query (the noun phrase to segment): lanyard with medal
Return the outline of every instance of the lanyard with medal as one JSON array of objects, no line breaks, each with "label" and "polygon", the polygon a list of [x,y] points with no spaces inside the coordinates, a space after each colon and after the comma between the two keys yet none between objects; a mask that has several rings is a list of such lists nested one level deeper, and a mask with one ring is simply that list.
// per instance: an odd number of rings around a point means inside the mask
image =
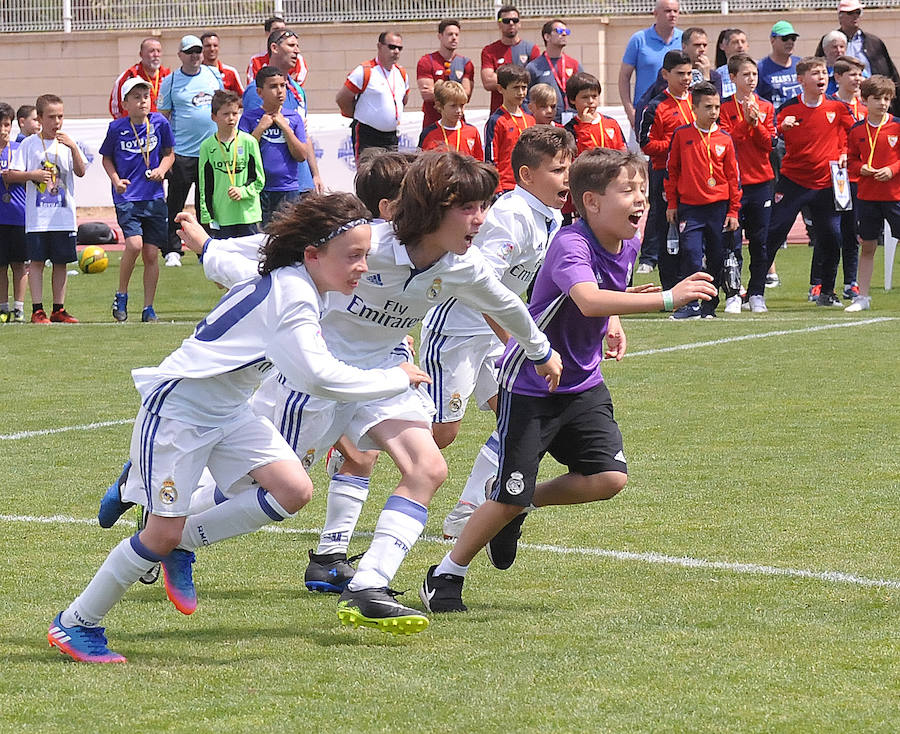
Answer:
[{"label": "lanyard with medal", "polygon": [[867,120],[866,125],[866,130],[868,141],[870,146],[870,150],[867,162],[868,168],[873,168],[872,163],[873,163],[875,148],[877,143],[877,139],[881,128],[888,119],[888,114],[883,114],[882,118],[876,129],[874,137],[871,134],[870,129],[871,125]]},{"label": "lanyard with medal", "polygon": [[[462,128],[461,124],[453,130],[456,132],[456,142],[455,149],[458,153],[460,149],[461,132]],[[449,152],[450,148],[449,138],[446,133],[446,131],[442,123],[438,122],[439,126],[442,132],[446,148]]]},{"label": "lanyard with medal", "polygon": [[58,182],[59,160],[59,145],[58,140],[54,138],[49,151],[55,150],[55,162],[49,161],[49,153],[44,141],[43,136],[39,136],[41,141],[45,160],[44,164],[46,169],[50,172],[51,177],[47,190],[51,195],[56,196],[59,192]]},{"label": "lanyard with medal", "polygon": [[[0,153],[0,170],[9,170],[11,163],[11,154],[12,156],[11,144],[8,142],[5,148]],[[5,182],[0,177],[0,183],[3,187],[3,193],[0,197],[3,203],[9,204],[11,200],[11,193]],[[2,154],[6,152],[6,157],[3,161]]]},{"label": "lanyard with medal", "polygon": [[695,121],[693,111],[690,106],[690,102],[687,100],[683,100],[688,104],[687,108],[690,115],[690,120],[685,113],[681,105],[681,100],[677,99],[667,88],[664,92],[675,102],[679,112],[685,123],[688,125]]},{"label": "lanyard with medal", "polygon": [[716,186],[717,182],[714,176],[713,167],[713,162],[710,143],[712,130],[708,131],[706,134],[706,138],[704,138],[702,129],[701,131],[699,127],[697,127],[698,132],[706,147],[707,153],[709,172],[710,175],[707,183],[710,188],[714,188]]},{"label": "lanyard with medal", "polygon": [[138,132],[130,118],[129,123],[134,134],[139,149],[146,168],[145,173],[145,178],[150,179],[151,175],[150,152],[151,152],[150,141],[150,132],[149,117],[145,122],[145,137],[146,151],[140,140]]},{"label": "lanyard with medal", "polygon": [[605,140],[605,134],[603,126],[603,120],[602,115],[598,124],[600,129],[600,141],[599,144],[593,133],[589,128],[589,135],[593,142],[595,147],[606,147]]},{"label": "lanyard with medal", "polygon": [[236,186],[235,182],[236,178],[237,160],[237,136],[231,141],[232,151],[232,158],[230,167],[228,162],[226,148],[216,134],[215,137],[216,141],[222,155],[227,173],[232,187]]}]

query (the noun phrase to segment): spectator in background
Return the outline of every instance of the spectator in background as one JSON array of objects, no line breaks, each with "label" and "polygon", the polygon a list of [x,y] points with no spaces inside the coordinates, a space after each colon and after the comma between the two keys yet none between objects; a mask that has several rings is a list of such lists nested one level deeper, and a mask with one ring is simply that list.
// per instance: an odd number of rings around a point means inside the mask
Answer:
[{"label": "spectator in background", "polygon": [[837,88],[837,84],[834,80],[834,65],[837,58],[845,54],[847,45],[847,37],[840,31],[831,31],[822,38],[821,44],[829,78],[829,83],[825,93],[834,94]]},{"label": "spectator in background", "polygon": [[203,64],[217,70],[222,78],[224,88],[242,95],[244,90],[237,71],[234,67],[222,63],[219,59],[219,38],[216,32],[208,31],[201,35]]},{"label": "spectator in background", "polygon": [[16,116],[19,132],[15,142],[21,142],[28,136],[36,133],[40,131],[41,127],[37,114],[35,105],[22,105],[17,109]]},{"label": "spectator in background", "polygon": [[481,79],[484,89],[491,93],[490,110],[493,114],[503,103],[502,94],[497,82],[497,68],[505,64],[513,64],[523,68],[541,54],[536,44],[521,39],[520,35],[521,21],[518,9],[512,5],[504,5],[496,12],[500,39],[484,47],[481,53]]},{"label": "spectator in background", "polygon": [[168,180],[167,205],[169,217],[169,240],[162,249],[167,267],[181,267],[181,243],[176,231],[175,217],[183,208],[190,189],[193,184],[195,211],[200,212],[198,177],[199,152],[202,141],[214,133],[217,128],[211,117],[211,105],[213,94],[222,87],[222,80],[218,73],[202,63],[202,42],[196,35],[184,35],[180,42],[178,55],[182,66],[163,79],[159,93],[159,111],[169,120],[174,138],[175,162],[170,170]]},{"label": "spectator in background", "polygon": [[749,45],[745,31],[735,28],[723,30],[717,43],[716,60],[718,80],[715,84],[722,100],[735,94],[736,88],[730,77],[727,62],[735,55],[748,53]]},{"label": "spectator in background", "polygon": [[418,88],[423,100],[423,130],[429,126],[438,122],[441,116],[435,108],[434,88],[439,81],[453,81],[461,84],[467,96],[467,100],[471,98],[474,85],[474,65],[469,58],[457,54],[456,50],[459,44],[460,30],[460,21],[453,19],[443,19],[438,26],[439,49],[420,58],[416,68]]},{"label": "spectator in background", "polygon": [[776,111],[786,101],[800,93],[800,85],[797,78],[796,67],[801,58],[792,54],[798,35],[789,22],[781,20],[773,24],[770,36],[771,51],[769,55],[758,63],[759,80],[757,94],[772,103]]},{"label": "spectator in background", "polygon": [[[624,54],[618,77],[618,88],[621,101],[633,130],[641,123],[635,116],[635,105],[656,78],[663,64],[663,59],[668,51],[681,49],[682,31],[676,27],[680,11],[679,0],[657,0],[654,12],[655,23],[649,27],[633,34],[629,41]],[[631,82],[634,75],[634,88],[632,93]]]},{"label": "spectator in background", "polygon": [[545,47],[545,52],[525,66],[531,78],[529,89],[539,83],[548,84],[556,90],[557,104],[555,122],[562,124],[567,123],[575,114],[567,99],[566,90],[567,84],[572,75],[583,71],[581,63],[564,53],[571,31],[562,20],[554,19],[545,23],[542,29],[542,36]]},{"label": "spectator in background", "polygon": [[110,95],[109,106],[110,113],[113,118],[123,117],[127,115],[122,105],[122,85],[128,79],[139,76],[144,79],[150,84],[151,96],[151,111],[157,111],[157,103],[160,90],[161,81],[171,73],[170,69],[163,66],[161,62],[162,50],[161,43],[156,38],[144,38],[140,46],[140,61],[127,69],[116,79]]},{"label": "spectator in background", "polygon": [[355,67],[350,73],[336,96],[336,102],[343,116],[354,119],[351,125],[351,139],[356,160],[366,148],[380,148],[397,151],[399,140],[398,129],[402,119],[403,108],[408,98],[409,86],[407,74],[404,68],[397,63],[403,48],[402,38],[398,32],[384,31],[378,37],[376,58]]},{"label": "spectator in background", "polygon": [[[287,29],[285,21],[281,17],[273,16],[266,20],[264,24],[267,42],[267,49],[265,53],[255,55],[249,60],[247,71],[247,84],[249,89],[253,86],[252,82],[257,72],[263,67],[271,64],[271,59],[269,54],[272,34]],[[308,72],[308,68],[304,58],[298,53],[292,67],[288,72],[289,76],[301,86],[305,83]]]}]

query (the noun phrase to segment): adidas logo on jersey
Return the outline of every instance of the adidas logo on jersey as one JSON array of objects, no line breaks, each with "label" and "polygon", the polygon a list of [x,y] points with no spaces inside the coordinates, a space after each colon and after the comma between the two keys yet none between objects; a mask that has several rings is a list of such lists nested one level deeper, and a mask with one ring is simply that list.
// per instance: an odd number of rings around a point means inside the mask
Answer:
[{"label": "adidas logo on jersey", "polygon": [[366,276],[366,281],[378,286],[383,286],[383,282],[379,273],[374,273]]}]

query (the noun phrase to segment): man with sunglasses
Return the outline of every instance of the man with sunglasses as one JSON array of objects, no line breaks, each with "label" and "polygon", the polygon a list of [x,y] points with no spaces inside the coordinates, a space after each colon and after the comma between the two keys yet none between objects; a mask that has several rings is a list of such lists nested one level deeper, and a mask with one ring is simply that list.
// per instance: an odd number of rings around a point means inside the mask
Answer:
[{"label": "man with sunglasses", "polygon": [[399,140],[398,129],[402,119],[403,108],[408,98],[409,86],[407,71],[397,63],[403,47],[400,33],[386,31],[379,34],[376,57],[354,68],[350,73],[336,96],[336,102],[343,116],[351,118],[351,140],[356,161],[366,148],[397,150]]},{"label": "man with sunglasses", "polygon": [[175,161],[169,173],[167,200],[169,219],[169,240],[163,251],[166,266],[181,267],[181,243],[176,231],[178,227],[174,218],[184,207],[190,187],[194,184],[194,202],[196,209],[200,211],[198,179],[200,146],[203,140],[214,134],[217,128],[211,116],[212,95],[224,86],[220,75],[210,67],[203,64],[201,39],[194,35],[185,35],[180,42],[178,56],[182,66],[163,79],[160,85],[158,104],[159,112],[169,119],[175,143]]},{"label": "man with sunglasses", "polygon": [[[277,31],[287,31],[287,24],[283,19],[277,16],[272,16],[265,21],[264,25],[267,41],[266,52],[252,56],[249,61],[246,74],[248,87],[252,86],[257,72],[263,67],[272,65],[269,50],[268,40],[271,34]],[[299,85],[303,85],[308,73],[308,66],[303,56],[298,54],[292,68],[287,72]]]},{"label": "man with sunglasses", "polygon": [[525,66],[531,78],[529,88],[540,83],[547,84],[556,90],[557,100],[555,122],[562,124],[566,123],[574,116],[574,110],[568,101],[566,93],[567,82],[573,74],[583,71],[582,65],[575,59],[565,54],[564,50],[568,42],[570,31],[563,20],[555,19],[545,23],[542,29],[542,36],[545,46],[545,52]]},{"label": "man with sunglasses", "polygon": [[498,89],[496,69],[505,64],[513,64],[525,68],[527,64],[540,56],[540,51],[536,45],[520,38],[520,15],[518,9],[511,5],[504,5],[498,11],[497,16],[500,39],[484,47],[481,53],[481,70],[480,74],[483,87],[491,93],[490,109],[492,113],[502,105],[502,97]]}]

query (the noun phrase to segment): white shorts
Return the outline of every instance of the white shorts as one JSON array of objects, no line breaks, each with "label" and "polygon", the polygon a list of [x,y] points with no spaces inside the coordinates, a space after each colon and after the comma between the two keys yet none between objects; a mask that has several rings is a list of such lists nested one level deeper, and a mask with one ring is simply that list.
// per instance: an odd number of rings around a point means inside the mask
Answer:
[{"label": "white shorts", "polygon": [[133,465],[122,493],[123,500],[145,505],[152,514],[169,517],[188,516],[191,496],[197,487],[204,467],[208,467],[219,487],[229,487],[253,470],[277,461],[298,461],[295,454],[270,421],[248,411],[220,426],[212,427],[199,426],[150,413],[142,406],[133,427],[130,456]]},{"label": "white shorts", "polygon": [[437,334],[423,327],[421,334],[421,367],[431,376],[433,383],[427,387],[436,407],[435,423],[455,422],[462,420],[470,397],[474,394],[477,406],[482,410],[490,409],[488,401],[498,393],[497,370],[495,363],[504,353],[504,346],[493,333],[468,336],[445,335]]}]

